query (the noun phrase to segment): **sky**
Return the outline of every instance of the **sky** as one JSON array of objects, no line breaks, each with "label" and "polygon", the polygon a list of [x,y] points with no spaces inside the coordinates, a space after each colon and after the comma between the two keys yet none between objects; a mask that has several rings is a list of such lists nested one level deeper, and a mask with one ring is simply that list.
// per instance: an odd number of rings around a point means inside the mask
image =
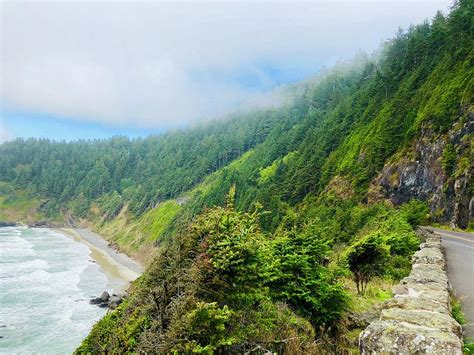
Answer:
[{"label": "sky", "polygon": [[351,59],[358,51],[373,52],[385,40],[394,35],[397,30],[433,17],[437,10],[448,11],[452,0],[381,0],[271,1],[210,2],[198,1],[179,2],[171,1],[57,1],[0,0],[0,141],[21,137],[39,137],[66,140],[109,137],[115,135],[142,136],[192,124],[224,115],[244,107],[263,107],[278,105],[280,97],[275,94],[281,86],[308,78],[342,60]]}]

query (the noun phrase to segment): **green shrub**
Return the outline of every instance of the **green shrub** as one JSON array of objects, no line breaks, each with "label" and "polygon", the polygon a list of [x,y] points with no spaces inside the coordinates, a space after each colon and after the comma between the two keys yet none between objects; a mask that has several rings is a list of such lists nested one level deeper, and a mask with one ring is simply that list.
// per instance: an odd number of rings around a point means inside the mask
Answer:
[{"label": "green shrub", "polygon": [[211,354],[222,347],[232,345],[235,341],[229,328],[235,316],[235,312],[231,311],[228,306],[219,307],[216,302],[208,303],[199,301],[190,312],[182,316],[182,321],[180,324],[181,329],[179,329],[181,340],[171,351],[178,353],[200,353]]},{"label": "green shrub", "polygon": [[400,215],[413,227],[420,225],[426,224],[429,217],[429,208],[427,203],[423,201],[415,200],[417,199],[412,199],[407,203],[401,206],[400,211]]},{"label": "green shrub", "polygon": [[364,294],[368,283],[373,277],[383,275],[385,271],[386,262],[389,260],[389,248],[378,233],[374,233],[368,235],[353,245],[347,253],[346,257],[349,268],[353,275],[354,280],[356,283],[358,294]]}]

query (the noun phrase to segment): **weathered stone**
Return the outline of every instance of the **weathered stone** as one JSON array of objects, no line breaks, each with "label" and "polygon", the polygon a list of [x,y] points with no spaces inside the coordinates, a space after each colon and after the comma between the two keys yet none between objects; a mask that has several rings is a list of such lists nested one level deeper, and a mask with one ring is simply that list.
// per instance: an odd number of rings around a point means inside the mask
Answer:
[{"label": "weathered stone", "polygon": [[441,275],[447,276],[446,272],[441,265],[433,264],[414,264],[410,273],[410,275],[413,275],[418,273],[433,272],[439,273]]},{"label": "weathered stone", "polygon": [[394,286],[392,290],[395,297],[383,303],[380,320],[370,324],[359,336],[359,346],[362,354],[420,354],[424,353],[443,354],[462,354],[462,328],[451,315],[450,294],[450,283],[445,268],[445,261],[439,237],[424,229],[419,229],[425,238],[425,243],[421,244],[422,249],[414,254],[412,271],[409,276],[404,278],[399,285]]},{"label": "weathered stone", "polygon": [[447,275],[445,271],[441,269],[439,265],[433,264],[415,264],[409,276],[402,279],[401,284],[417,283],[422,284],[438,283],[444,288],[451,290],[451,286]]},{"label": "weathered stone", "polygon": [[427,237],[425,241],[427,243],[441,243],[441,239],[439,235],[435,234],[431,234],[433,235]]},{"label": "weathered stone", "polygon": [[445,289],[442,285],[434,283],[432,284],[418,284],[408,283],[403,286],[407,286],[407,291],[406,295],[398,295],[398,297],[409,297],[418,298],[426,300],[432,300],[437,301],[447,306],[450,304],[450,295],[447,289]]},{"label": "weathered stone", "polygon": [[118,307],[122,301],[122,298],[120,296],[114,295],[113,296],[112,295],[108,301],[108,306],[110,309],[114,309]]},{"label": "weathered stone", "polygon": [[409,291],[407,286],[398,284],[394,286],[393,285],[392,292],[395,295],[408,295]]},{"label": "weathered stone", "polygon": [[431,241],[427,241],[424,243],[420,244],[420,249],[429,248],[436,248],[441,250],[442,248],[442,244],[440,240],[439,241],[433,240],[429,240]]},{"label": "weathered stone", "polygon": [[99,305],[105,302],[99,297],[95,298],[93,298],[88,302],[91,304],[95,305]]},{"label": "weathered stone", "polygon": [[0,227],[12,227],[17,226],[17,223],[16,222],[4,221],[0,221]]},{"label": "weathered stone", "polygon": [[459,337],[454,333],[428,327],[395,320],[385,320],[372,323],[359,335],[359,346],[362,354],[444,354],[462,355],[462,343]]},{"label": "weathered stone", "polygon": [[416,231],[417,235],[421,237],[424,242],[428,236],[429,237],[433,235],[433,231],[425,228],[423,227],[418,227]]},{"label": "weathered stone", "polygon": [[[473,173],[472,164],[463,171],[459,171],[454,183],[451,176],[444,170],[442,165],[444,152],[447,144],[451,144],[455,147],[457,159],[464,156],[472,157],[470,136],[474,131],[474,121],[470,118],[464,124],[459,124],[460,120],[456,120],[448,133],[441,135],[427,124],[420,127],[420,136],[409,148],[409,152],[395,161],[388,161],[370,186],[369,191],[377,191],[377,200],[389,199],[395,205],[405,203],[414,198],[425,201],[429,204],[431,215],[437,222],[450,222],[458,227],[467,226],[472,219],[471,197],[470,190]],[[468,117],[472,115],[472,106],[466,105],[461,108],[463,115],[467,113]]]},{"label": "weathered stone", "polygon": [[380,318],[381,321],[388,320],[393,320],[423,326],[430,328],[438,329],[443,331],[455,333],[457,336],[462,337],[462,327],[449,315],[444,314],[428,310],[406,310],[394,308],[382,310]]},{"label": "weathered stone", "polygon": [[445,304],[439,302],[435,300],[428,300],[420,298],[406,297],[399,297],[395,296],[395,297],[384,302],[382,306],[383,309],[396,308],[410,310],[426,310],[443,314],[450,315],[450,308]]},{"label": "weathered stone", "polygon": [[444,256],[440,250],[435,248],[425,248],[416,252],[413,256],[412,260],[413,264],[435,264],[441,266],[444,270],[446,266]]},{"label": "weathered stone", "polygon": [[104,291],[101,296],[100,298],[103,302],[107,302],[109,300],[110,296],[108,292],[106,291]]},{"label": "weathered stone", "polygon": [[471,186],[474,170],[472,165],[465,169],[461,176],[457,178],[454,184],[455,197],[454,200],[454,209],[452,218],[451,223],[452,226],[464,229],[468,227],[470,220],[470,213],[471,191]]}]

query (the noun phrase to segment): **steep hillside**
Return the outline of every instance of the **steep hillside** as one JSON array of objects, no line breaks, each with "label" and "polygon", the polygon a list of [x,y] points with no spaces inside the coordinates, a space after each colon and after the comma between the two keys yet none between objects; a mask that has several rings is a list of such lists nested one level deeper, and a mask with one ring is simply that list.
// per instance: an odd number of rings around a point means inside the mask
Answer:
[{"label": "steep hillside", "polygon": [[[125,250],[150,262],[147,272],[135,282],[125,303],[98,322],[78,352],[124,351],[137,352],[276,352],[280,353],[346,351],[356,346],[354,340],[376,303],[390,297],[387,287],[409,273],[412,255],[420,243],[413,228],[429,219],[467,229],[473,215],[472,186],[473,168],[474,64],[473,1],[459,1],[447,17],[439,13],[433,20],[399,33],[372,58],[361,56],[349,65],[340,65],[318,78],[290,87],[291,102],[278,109],[251,113],[207,126],[134,141],[118,138],[107,141],[64,143],[41,141],[16,141],[0,146],[0,178],[38,198],[49,197],[50,204],[42,207],[45,214],[60,212],[92,227]],[[153,257],[142,254],[154,246]]]},{"label": "steep hillside", "polygon": [[384,47],[378,58],[362,61],[356,68],[337,68],[319,81],[304,84],[303,94],[298,99],[308,111],[290,129],[273,131],[260,143],[232,163],[212,174],[190,192],[183,194],[187,201],[161,239],[159,253],[145,275],[137,281],[127,302],[96,325],[79,351],[109,350],[175,352],[341,352],[354,347],[353,334],[357,334],[369,307],[388,296],[384,283],[394,282],[409,273],[411,256],[419,242],[412,228],[424,222],[430,209],[433,220],[467,227],[472,213],[472,128],[474,88],[473,3],[462,0],[446,19],[439,13],[431,24],[426,23],[399,34]]}]

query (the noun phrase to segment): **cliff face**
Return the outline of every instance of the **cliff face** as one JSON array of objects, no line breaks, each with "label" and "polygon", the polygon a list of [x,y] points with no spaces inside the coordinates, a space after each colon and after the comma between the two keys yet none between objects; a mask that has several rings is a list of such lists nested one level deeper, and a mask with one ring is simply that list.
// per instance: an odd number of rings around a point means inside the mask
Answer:
[{"label": "cliff face", "polygon": [[474,112],[471,108],[463,114],[463,118],[457,121],[448,133],[440,134],[427,127],[422,128],[420,137],[408,148],[398,154],[386,164],[373,183],[370,195],[371,199],[388,199],[395,205],[403,204],[413,198],[428,201],[432,217],[437,222],[449,222],[453,227],[467,228],[474,215],[474,200],[472,196],[473,176],[473,155],[472,146],[474,127]]}]

